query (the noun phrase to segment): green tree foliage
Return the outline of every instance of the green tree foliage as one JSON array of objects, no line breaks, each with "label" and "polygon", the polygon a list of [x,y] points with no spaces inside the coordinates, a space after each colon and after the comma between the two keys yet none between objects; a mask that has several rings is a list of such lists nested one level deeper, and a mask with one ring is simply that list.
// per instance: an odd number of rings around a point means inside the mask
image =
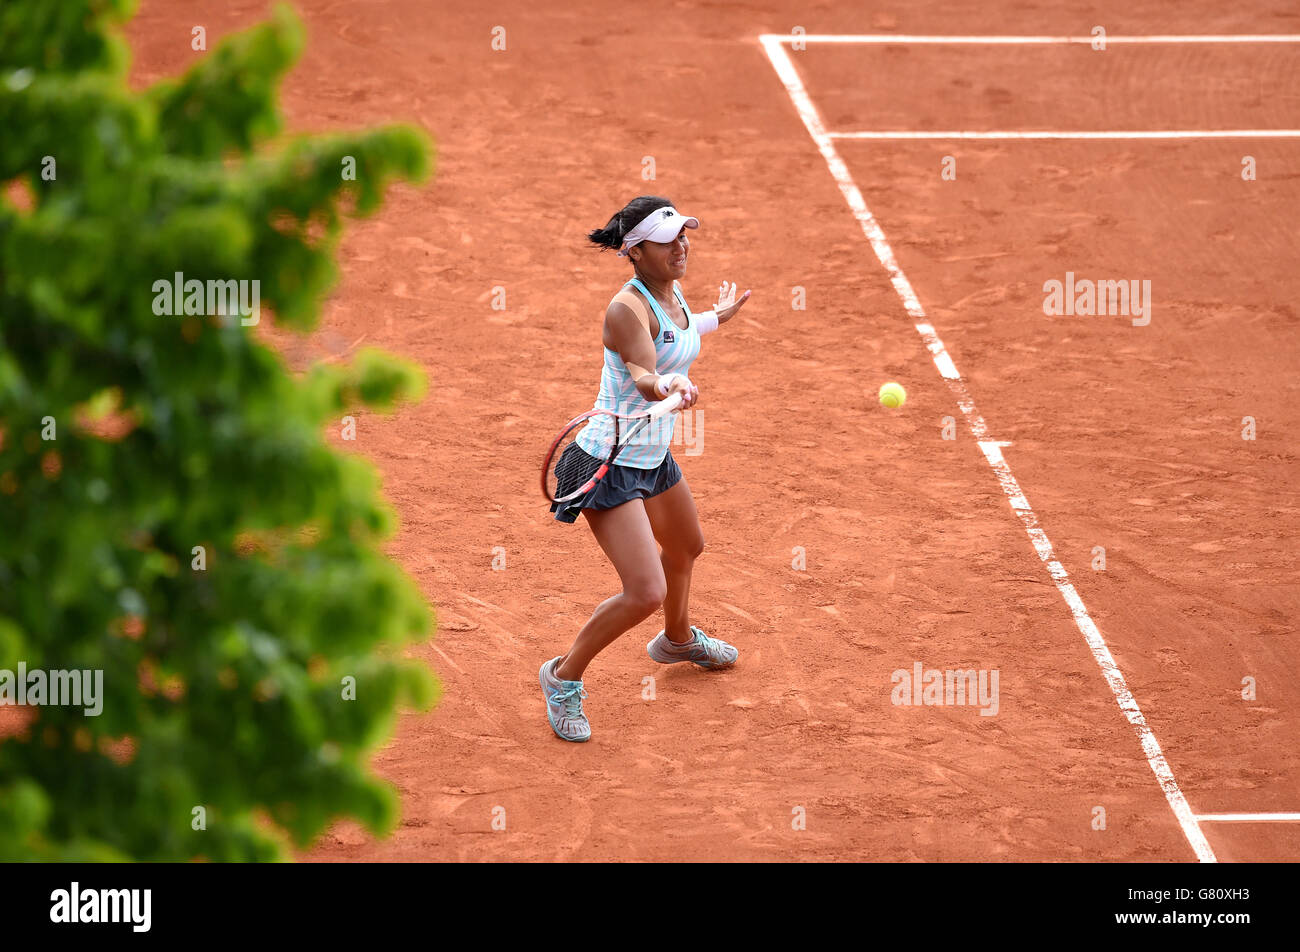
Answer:
[{"label": "green tree foliage", "polygon": [[396,795],[366,769],[367,753],[388,735],[399,706],[434,704],[438,686],[423,667],[400,658],[401,645],[428,633],[430,613],[414,584],[378,550],[395,526],[370,465],[329,449],[323,430],[360,406],[384,409],[418,396],[424,380],[416,368],[376,352],[295,375],[237,316],[155,313],[156,281],[258,280],[262,304],[286,327],[310,330],[332,280],[342,212],[373,212],[389,182],[426,176],[430,146],[417,131],[394,127],[343,135],[281,138],[277,86],[301,49],[304,31],[288,10],[200,55],[185,76],[138,92],[128,88],[120,23],[132,13],[129,0],[5,0],[0,5],[0,668],[103,670],[103,708],[98,717],[71,706],[13,707],[0,747],[0,859],[267,860],[309,843],[334,817],[353,816],[378,833],[393,827]]}]

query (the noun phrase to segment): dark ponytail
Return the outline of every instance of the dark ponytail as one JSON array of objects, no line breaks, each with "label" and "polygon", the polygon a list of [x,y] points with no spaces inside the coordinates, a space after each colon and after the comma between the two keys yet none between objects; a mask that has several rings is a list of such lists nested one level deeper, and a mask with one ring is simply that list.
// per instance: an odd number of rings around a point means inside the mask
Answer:
[{"label": "dark ponytail", "polygon": [[671,206],[672,202],[666,198],[655,196],[639,196],[631,201],[612,217],[604,228],[591,231],[588,235],[588,240],[602,249],[618,250],[622,246],[623,240],[627,233],[649,214],[657,209]]}]

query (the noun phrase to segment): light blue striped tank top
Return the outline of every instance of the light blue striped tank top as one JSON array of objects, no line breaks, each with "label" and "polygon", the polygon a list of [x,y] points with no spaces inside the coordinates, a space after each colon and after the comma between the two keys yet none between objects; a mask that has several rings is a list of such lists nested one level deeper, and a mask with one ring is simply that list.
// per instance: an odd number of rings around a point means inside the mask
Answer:
[{"label": "light blue striped tank top", "polygon": [[[674,295],[688,316],[687,329],[680,329],[665,313],[659,303],[638,279],[634,278],[628,284],[637,288],[652,307],[660,329],[654,341],[656,353],[656,374],[674,373],[687,374],[700,349],[700,337],[696,320],[675,281],[673,287]],[[638,392],[622,359],[616,351],[605,348],[599,393],[595,405],[595,409],[610,409],[622,413],[643,414],[653,405]],[[653,422],[632,439],[616,460],[618,465],[642,469],[655,469],[665,459],[674,433],[678,414],[674,413]],[[601,440],[608,441],[614,422],[607,417],[594,418],[575,440],[587,453],[600,454]]]}]

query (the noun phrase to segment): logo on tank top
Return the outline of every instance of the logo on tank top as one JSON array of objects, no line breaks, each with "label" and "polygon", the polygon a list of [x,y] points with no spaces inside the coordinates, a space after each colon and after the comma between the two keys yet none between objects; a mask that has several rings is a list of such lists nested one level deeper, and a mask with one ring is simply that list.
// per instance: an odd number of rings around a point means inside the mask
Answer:
[{"label": "logo on tank top", "polygon": [[663,335],[663,339],[665,343],[675,343],[675,333],[672,331],[665,331]]}]

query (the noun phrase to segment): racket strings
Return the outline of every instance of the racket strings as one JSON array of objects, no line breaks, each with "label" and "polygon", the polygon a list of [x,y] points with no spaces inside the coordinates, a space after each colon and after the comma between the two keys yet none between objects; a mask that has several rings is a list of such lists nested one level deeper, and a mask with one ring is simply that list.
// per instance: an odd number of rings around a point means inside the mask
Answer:
[{"label": "racket strings", "polygon": [[[554,449],[548,469],[547,485],[551,498],[557,501],[563,501],[580,495],[583,488],[610,456],[614,446],[614,427],[608,425],[595,427],[586,422],[568,431]],[[588,448],[601,450],[600,457],[588,452]]]}]

